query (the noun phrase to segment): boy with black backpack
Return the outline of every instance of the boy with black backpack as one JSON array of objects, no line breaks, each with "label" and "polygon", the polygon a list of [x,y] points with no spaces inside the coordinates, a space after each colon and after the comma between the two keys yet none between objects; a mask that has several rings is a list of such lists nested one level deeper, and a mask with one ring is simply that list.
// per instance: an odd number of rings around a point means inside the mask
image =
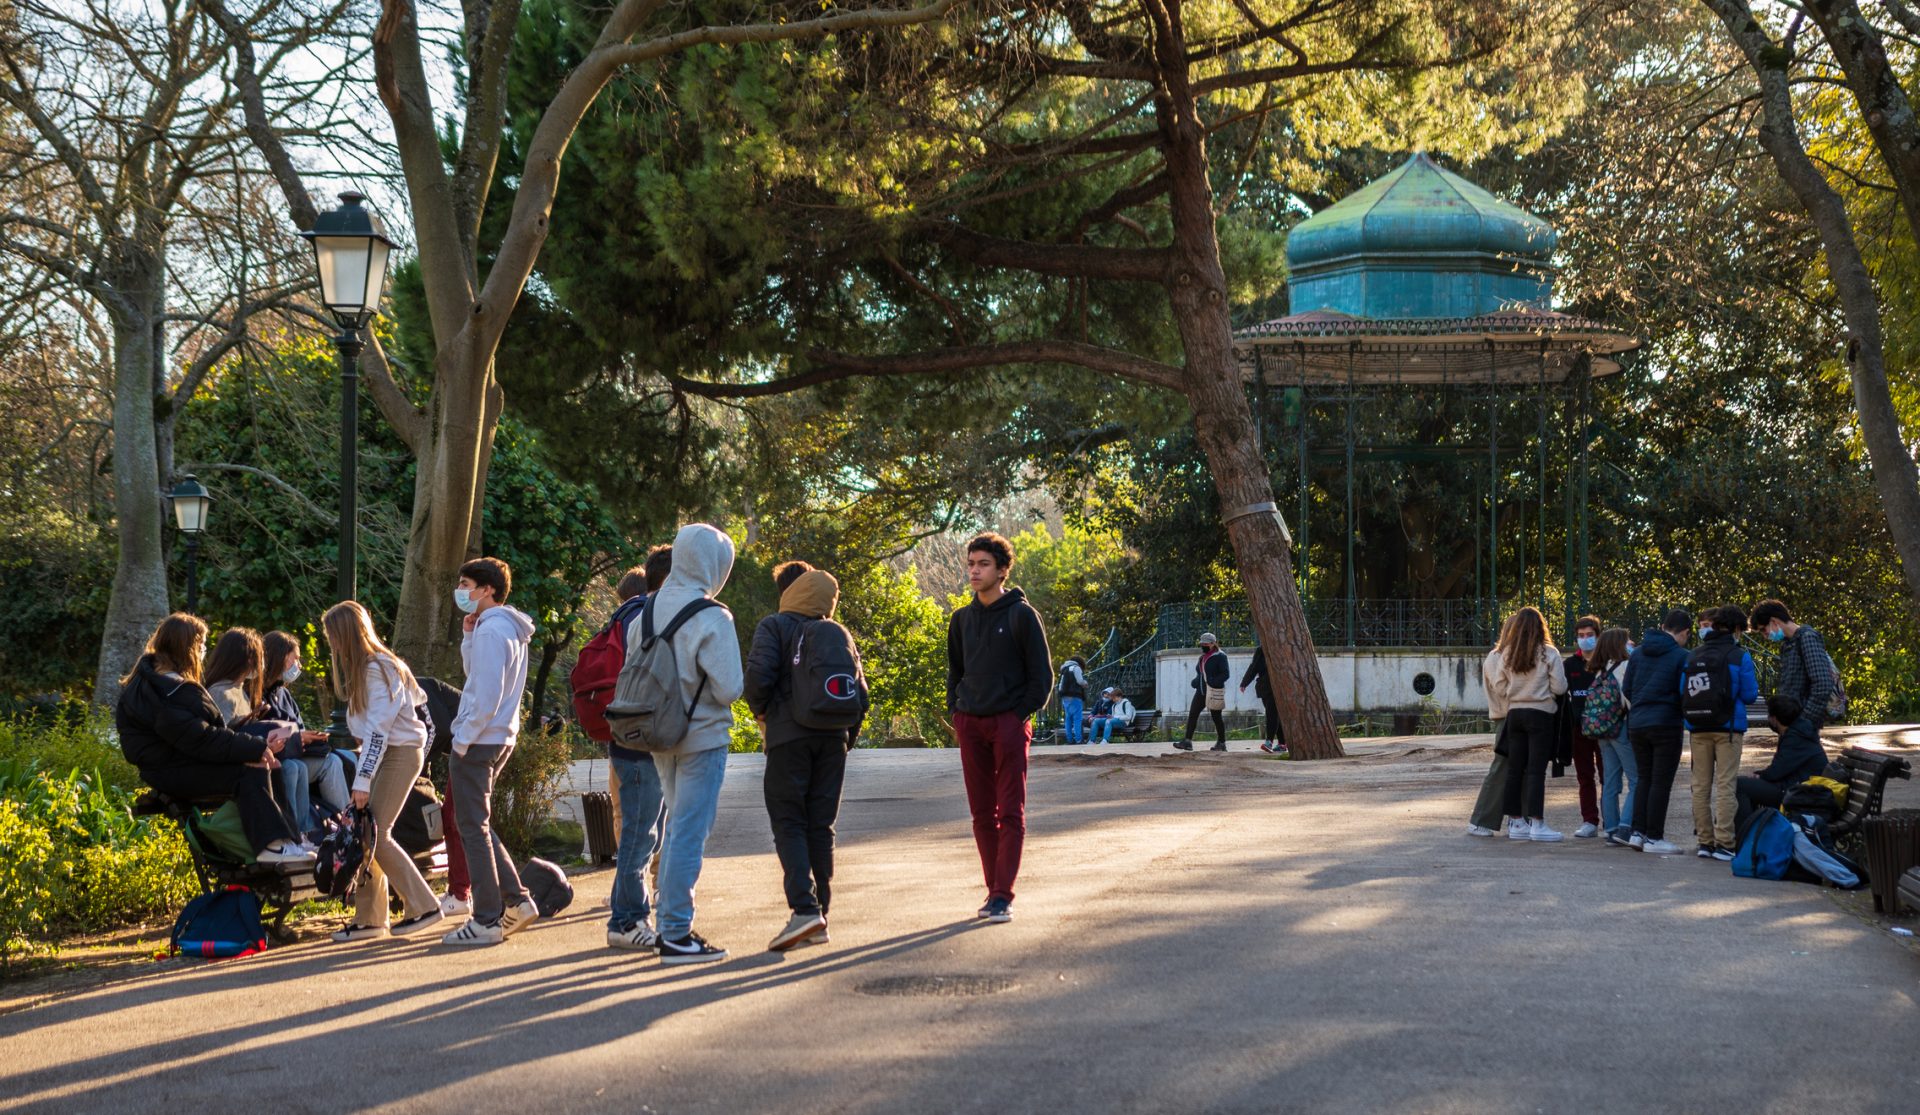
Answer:
[{"label": "boy with black backpack", "polygon": [[1757,675],[1751,656],[1735,640],[1747,627],[1747,617],[1740,608],[1730,605],[1704,613],[1699,626],[1701,645],[1690,654],[1680,676],[1682,713],[1690,730],[1692,773],[1692,806],[1698,857],[1732,861],[1735,850],[1736,784],[1748,722],[1747,705],[1758,699]]},{"label": "boy with black backpack", "polygon": [[[764,793],[791,914],[787,925],[768,942],[770,952],[827,940],[835,820],[840,803],[847,753],[856,740],[870,702],[860,658],[849,632],[832,618],[838,599],[838,583],[829,573],[803,566],[799,575],[783,588],[778,612],[763,619],[757,627],[745,667],[744,697],[762,728],[766,754]],[[776,579],[793,568],[794,563],[776,571]]]}]

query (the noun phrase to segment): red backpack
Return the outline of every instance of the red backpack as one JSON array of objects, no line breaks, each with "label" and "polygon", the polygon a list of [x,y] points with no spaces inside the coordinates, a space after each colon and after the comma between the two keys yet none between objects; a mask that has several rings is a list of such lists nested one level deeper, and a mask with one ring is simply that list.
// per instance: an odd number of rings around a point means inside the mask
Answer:
[{"label": "red backpack", "polygon": [[569,676],[574,712],[579,725],[591,740],[605,744],[612,739],[612,732],[605,717],[605,711],[613,698],[626,653],[626,626],[631,613],[624,607],[617,610],[607,624],[583,647]]}]

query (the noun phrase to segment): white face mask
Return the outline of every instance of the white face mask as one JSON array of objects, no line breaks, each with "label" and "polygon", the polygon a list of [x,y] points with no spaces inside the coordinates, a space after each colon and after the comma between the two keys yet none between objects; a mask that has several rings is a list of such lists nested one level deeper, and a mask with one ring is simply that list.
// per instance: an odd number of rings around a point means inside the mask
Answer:
[{"label": "white face mask", "polygon": [[463,613],[471,614],[477,609],[477,602],[472,597],[470,590],[462,587],[457,587],[453,594],[456,605]]},{"label": "white face mask", "polygon": [[296,681],[301,676],[302,668],[298,662],[290,664],[283,672],[282,677],[283,682],[290,685]]}]

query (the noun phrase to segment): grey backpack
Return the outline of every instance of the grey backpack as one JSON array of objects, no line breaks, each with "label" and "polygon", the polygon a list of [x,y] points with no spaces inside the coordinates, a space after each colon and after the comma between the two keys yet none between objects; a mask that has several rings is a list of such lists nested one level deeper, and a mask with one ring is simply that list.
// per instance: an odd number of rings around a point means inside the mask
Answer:
[{"label": "grey backpack", "polygon": [[679,667],[671,639],[690,618],[708,608],[724,608],[715,600],[703,597],[688,604],[656,636],[654,624],[654,599],[649,599],[640,616],[641,640],[630,646],[617,681],[615,693],[605,712],[613,745],[648,752],[671,751],[684,741],[691,717],[708,680],[703,676],[690,702],[682,704]]}]

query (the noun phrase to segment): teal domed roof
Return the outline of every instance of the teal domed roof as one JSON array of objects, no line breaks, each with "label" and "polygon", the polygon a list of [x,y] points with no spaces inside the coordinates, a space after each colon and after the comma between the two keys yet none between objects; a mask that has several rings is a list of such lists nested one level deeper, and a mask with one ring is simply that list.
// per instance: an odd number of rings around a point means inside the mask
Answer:
[{"label": "teal domed roof", "polygon": [[1549,224],[1441,167],[1423,153],[1416,153],[1403,165],[1292,228],[1286,243],[1292,314],[1326,310],[1370,318],[1467,317],[1521,307],[1547,309],[1551,294],[1551,256],[1558,238]]}]

